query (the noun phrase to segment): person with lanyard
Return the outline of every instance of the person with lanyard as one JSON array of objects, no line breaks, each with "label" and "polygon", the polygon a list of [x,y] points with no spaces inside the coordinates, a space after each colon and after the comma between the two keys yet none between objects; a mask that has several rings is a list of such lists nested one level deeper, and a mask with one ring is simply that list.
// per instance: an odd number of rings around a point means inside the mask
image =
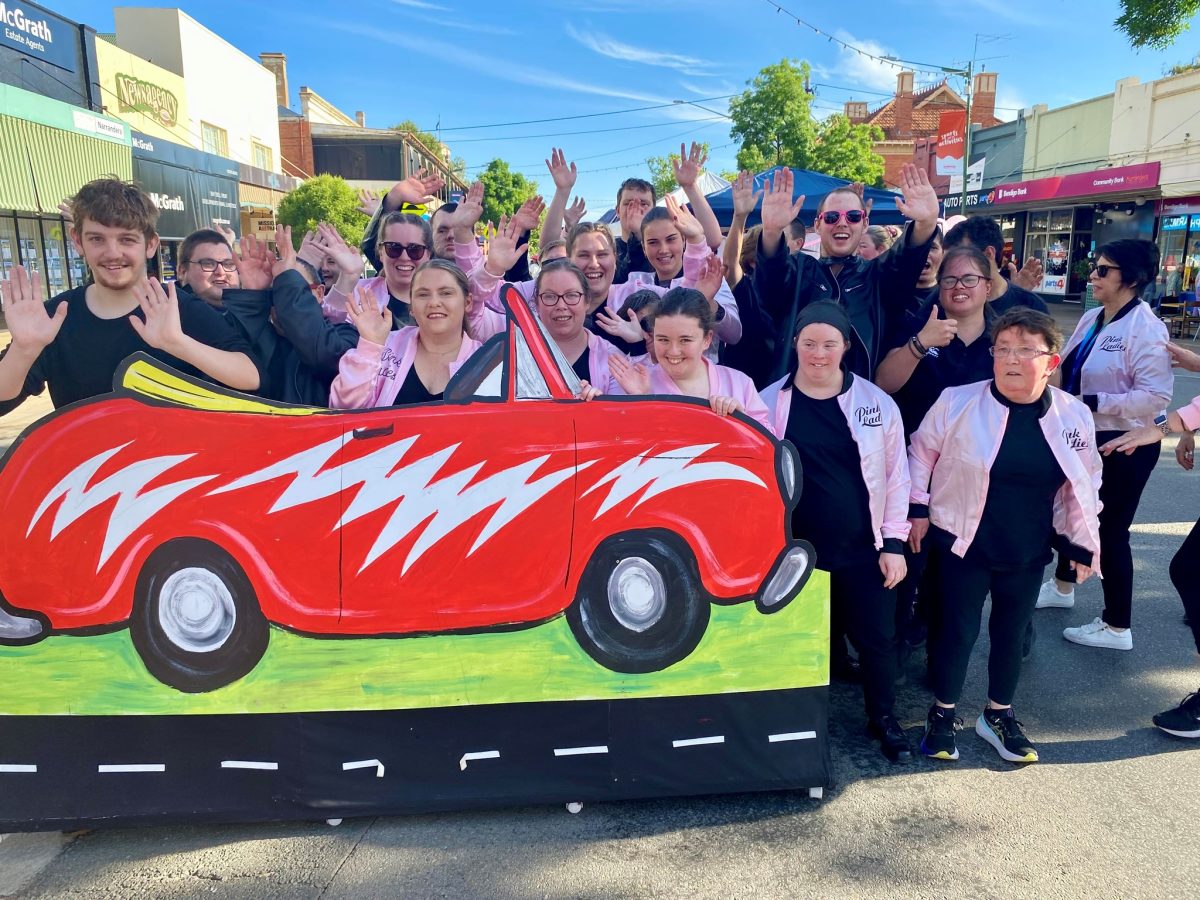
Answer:
[{"label": "person with lanyard", "polygon": [[338,374],[331,386],[329,406],[340,409],[360,409],[440,401],[451,377],[481,345],[466,333],[468,288],[465,276],[452,262],[432,259],[417,270],[410,281],[412,314],[416,324],[392,330],[392,312],[387,306],[380,306],[369,291],[360,287],[346,305],[347,316],[360,335],[357,345],[341,357]]},{"label": "person with lanyard", "polygon": [[[822,258],[818,261],[804,253],[789,253],[782,235],[803,208],[804,195],[792,202],[794,175],[790,169],[781,167],[767,187],[761,205],[762,231],[754,277],[755,289],[763,308],[776,324],[777,334],[792,335],[797,315],[810,301],[829,300],[845,305],[852,325],[851,347],[846,356],[848,369],[870,381],[882,356],[886,315],[898,315],[908,308],[938,222],[938,200],[925,172],[905,163],[900,178],[903,195],[896,198],[897,209],[912,221],[887,252],[870,261],[855,255],[869,219],[860,191],[849,186],[832,191],[820,201],[814,225],[821,240]],[[773,380],[788,372],[794,348],[789,340],[778,341],[771,367]]]},{"label": "person with lanyard", "polygon": [[841,635],[840,622],[858,650],[869,734],[880,741],[882,753],[893,762],[909,761],[913,752],[894,714],[896,657],[893,651],[896,587],[905,576],[904,544],[910,530],[907,516],[910,485],[900,413],[893,401],[881,389],[846,369],[844,362],[851,336],[850,320],[842,307],[829,301],[810,304],[798,313],[794,371],[765,389],[762,396],[777,437],[791,441],[799,455],[804,476],[801,494],[792,515],[792,536],[810,541],[816,552],[816,566],[830,574],[831,633]]},{"label": "person with lanyard", "polygon": [[[1194,434],[1200,427],[1200,396],[1186,405],[1169,412],[1162,424],[1143,425],[1109,441],[1100,448],[1105,457],[1120,454],[1131,455],[1143,447],[1156,447],[1166,434],[1180,434],[1176,455],[1181,467],[1190,471],[1195,467]],[[1196,578],[1200,565],[1200,519],[1194,525],[1170,562],[1169,575],[1184,607],[1186,621],[1191,630],[1196,649],[1200,654],[1200,579]],[[1153,724],[1165,733],[1181,738],[1200,739],[1200,690],[1188,694],[1177,706],[1152,716]],[[1167,348],[1174,364],[1190,372],[1200,373],[1200,354],[1170,343]]]},{"label": "person with lanyard", "polygon": [[[1062,389],[1081,398],[1093,414],[1098,441],[1103,444],[1129,430],[1156,422],[1161,423],[1174,389],[1168,347],[1168,334],[1163,324],[1139,295],[1158,270],[1158,249],[1151,241],[1124,239],[1100,246],[1090,282],[1098,307],[1085,313],[1067,344],[1062,371]],[[1129,455],[1116,453],[1105,457],[1101,493],[1100,534],[1105,566],[1103,613],[1090,623],[1063,630],[1064,639],[1087,647],[1132,650],[1131,619],[1134,571],[1129,530],[1144,488],[1159,457],[1159,447],[1146,446]],[[1053,579],[1042,586],[1037,607],[1072,608],[1075,600],[1070,572],[1060,557]]]},{"label": "person with lanyard", "polygon": [[1091,417],[1085,404],[1048,384],[1059,360],[1062,336],[1050,315],[1016,306],[991,323],[993,378],[944,390],[910,440],[909,459],[911,476],[910,543],[918,552],[927,541],[935,555],[940,597],[937,625],[931,630],[933,704],[928,714],[921,752],[934,759],[957,760],[956,713],[986,597],[992,596],[989,619],[988,700],[974,730],[1007,762],[1035,762],[1039,756],[1011,709],[1019,677],[1024,635],[1034,611],[1042,571],[1056,546],[1080,583],[1099,569],[1101,557],[1098,514],[1101,466]]}]

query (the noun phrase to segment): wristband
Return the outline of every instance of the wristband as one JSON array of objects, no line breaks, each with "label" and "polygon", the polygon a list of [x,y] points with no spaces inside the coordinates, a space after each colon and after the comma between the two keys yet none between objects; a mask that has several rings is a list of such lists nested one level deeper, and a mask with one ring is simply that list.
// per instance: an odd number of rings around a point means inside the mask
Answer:
[{"label": "wristband", "polygon": [[929,351],[922,343],[917,335],[914,335],[910,341],[910,346],[918,356],[918,358],[923,358],[928,355]]}]

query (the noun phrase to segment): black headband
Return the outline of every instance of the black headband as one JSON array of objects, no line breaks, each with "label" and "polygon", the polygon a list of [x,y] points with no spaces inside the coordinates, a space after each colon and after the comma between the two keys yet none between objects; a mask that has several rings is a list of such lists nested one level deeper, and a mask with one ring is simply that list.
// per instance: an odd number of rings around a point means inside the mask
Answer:
[{"label": "black headband", "polygon": [[819,301],[808,305],[799,312],[796,321],[795,336],[799,334],[806,326],[813,324],[827,324],[837,329],[842,335],[845,340],[849,341],[851,334],[851,323],[844,309],[838,304],[827,301]]}]

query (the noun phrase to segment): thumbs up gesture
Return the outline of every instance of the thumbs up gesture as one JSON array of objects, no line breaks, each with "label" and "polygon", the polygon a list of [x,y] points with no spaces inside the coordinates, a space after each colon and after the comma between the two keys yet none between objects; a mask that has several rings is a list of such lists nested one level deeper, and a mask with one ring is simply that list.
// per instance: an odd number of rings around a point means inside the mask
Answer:
[{"label": "thumbs up gesture", "polygon": [[939,308],[938,304],[932,304],[927,322],[918,334],[918,338],[924,347],[929,348],[947,346],[957,334],[957,320],[950,318],[938,319]]}]

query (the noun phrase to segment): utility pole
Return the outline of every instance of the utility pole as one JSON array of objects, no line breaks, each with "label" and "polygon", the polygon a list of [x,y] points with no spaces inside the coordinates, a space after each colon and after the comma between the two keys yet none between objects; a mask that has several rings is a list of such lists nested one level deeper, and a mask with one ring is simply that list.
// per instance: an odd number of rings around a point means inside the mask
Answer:
[{"label": "utility pole", "polygon": [[962,184],[959,214],[966,216],[966,203],[968,179],[968,170],[970,162],[971,142],[972,133],[971,126],[971,109],[973,86],[973,71],[974,59],[972,59],[962,73],[966,79],[965,98],[966,102],[963,161],[962,168]]}]

